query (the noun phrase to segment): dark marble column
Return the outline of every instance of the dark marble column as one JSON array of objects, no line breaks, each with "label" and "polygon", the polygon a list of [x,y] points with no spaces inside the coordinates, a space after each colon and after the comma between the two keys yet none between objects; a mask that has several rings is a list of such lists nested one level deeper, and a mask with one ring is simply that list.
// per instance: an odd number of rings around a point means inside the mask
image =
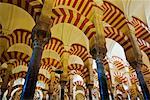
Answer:
[{"label": "dark marble column", "polygon": [[68,81],[62,81],[60,82],[61,86],[61,100],[64,100],[65,95],[64,97],[65,91],[65,86],[67,82]]},{"label": "dark marble column", "polygon": [[33,28],[32,33],[33,47],[34,45],[32,55],[28,66],[28,70],[26,76],[25,81],[22,92],[21,96],[21,100],[32,100],[34,96],[35,90],[37,79],[38,74],[40,67],[40,62],[42,55],[43,49],[46,43],[48,43],[50,39],[51,35],[51,34],[48,30],[49,26],[48,28],[48,24],[46,27],[42,24],[40,23],[38,24]]},{"label": "dark marble column", "polygon": [[135,70],[137,75],[138,80],[141,87],[142,92],[143,94],[144,100],[150,100],[150,94],[145,81],[144,78],[143,73],[142,75],[141,68],[142,64],[140,62],[136,62],[136,61],[132,63],[130,63]]},{"label": "dark marble column", "polygon": [[93,84],[87,84],[87,86],[89,93],[89,100],[93,100],[92,97],[92,92]]},{"label": "dark marble column", "polygon": [[101,100],[109,100],[109,96],[107,84],[106,76],[104,71],[104,67],[103,64],[97,56],[96,62],[97,66],[98,77],[99,85],[100,92]]}]

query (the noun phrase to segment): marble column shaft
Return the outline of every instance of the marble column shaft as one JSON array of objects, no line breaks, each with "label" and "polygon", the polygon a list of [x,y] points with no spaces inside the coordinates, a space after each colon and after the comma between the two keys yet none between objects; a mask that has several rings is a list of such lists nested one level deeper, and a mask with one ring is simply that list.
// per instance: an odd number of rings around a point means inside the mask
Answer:
[{"label": "marble column shaft", "polygon": [[141,64],[137,62],[135,62],[134,65],[132,63],[132,67],[133,65],[134,66],[136,74],[137,74],[137,77],[139,81],[139,85],[140,84],[143,95],[144,99],[146,100],[150,100],[150,94],[145,81],[144,78],[143,74],[142,73],[140,68],[141,66]]},{"label": "marble column shaft", "polygon": [[40,24],[40,25],[37,24],[33,29],[32,34],[32,38],[34,47],[33,50],[32,55],[30,59],[29,65],[28,66],[28,70],[26,76],[25,81],[22,92],[21,96],[21,100],[26,100],[33,99],[35,91],[36,84],[37,80],[38,73],[40,68],[40,64],[42,56],[43,49],[46,43],[48,43],[51,36],[51,34],[47,31],[44,30],[45,26],[44,28],[44,25]]},{"label": "marble column shaft", "polygon": [[64,99],[65,95],[64,97],[65,91],[65,86],[67,81],[61,81],[60,85],[61,83],[61,100],[65,100]]},{"label": "marble column shaft", "polygon": [[103,63],[98,59],[96,59],[97,68],[98,74],[99,87],[100,91],[101,100],[109,100],[109,95],[107,85],[106,75],[105,75]]}]

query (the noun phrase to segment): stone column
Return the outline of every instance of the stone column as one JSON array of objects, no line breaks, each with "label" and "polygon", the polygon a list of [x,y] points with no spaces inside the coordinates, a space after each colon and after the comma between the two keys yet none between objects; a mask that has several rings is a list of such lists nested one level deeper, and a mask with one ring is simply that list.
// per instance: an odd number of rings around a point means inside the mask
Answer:
[{"label": "stone column", "polygon": [[89,89],[87,87],[85,92],[86,94],[85,93],[86,96],[86,100],[90,100],[89,97]]},{"label": "stone column", "polygon": [[69,91],[69,100],[73,100],[73,77],[74,73],[70,73],[69,78],[69,86],[70,84],[69,88],[70,86]]},{"label": "stone column", "polygon": [[110,66],[109,68],[108,61],[106,65],[105,64],[105,69],[108,73],[107,84],[108,82],[108,88],[110,91],[110,93],[112,100],[114,100],[113,90],[112,83],[112,79],[110,71]]},{"label": "stone column", "polygon": [[60,82],[61,86],[61,100],[64,100],[65,95],[64,97],[65,91],[65,86],[67,82],[68,81],[62,81]]},{"label": "stone column", "polygon": [[106,76],[104,71],[104,67],[102,62],[103,61],[98,58],[100,57],[97,57],[96,60],[98,75],[99,84],[100,92],[101,100],[109,100],[109,96],[107,84]]},{"label": "stone column", "polygon": [[97,8],[95,6],[94,11],[94,23],[96,30],[96,36],[95,41],[96,39],[95,47],[93,47],[93,50],[91,52],[93,56],[96,60],[98,75],[99,86],[100,90],[101,100],[109,100],[109,96],[108,92],[107,83],[106,76],[104,71],[103,60],[106,55],[107,50],[106,49],[106,42],[104,34],[105,34],[104,32],[104,28],[102,20],[103,12]]},{"label": "stone column", "polygon": [[143,95],[145,100],[150,100],[150,94],[145,81],[143,75],[141,71],[142,63],[142,54],[137,42],[137,38],[135,37],[134,30],[133,32],[131,25],[130,27],[131,28],[130,30],[126,32],[126,34],[128,37],[132,46],[132,49],[131,49],[126,52],[127,58],[127,59],[132,67],[135,69],[137,76],[138,79],[140,84]]},{"label": "stone column", "polygon": [[92,100],[92,90],[94,83],[93,70],[93,60],[94,59],[90,58],[85,62],[85,67],[89,68],[88,69],[89,75],[89,77],[86,84],[89,92],[89,100]]},{"label": "stone column", "polygon": [[61,59],[63,67],[63,72],[60,76],[61,92],[61,100],[64,100],[64,93],[65,89],[64,91],[66,83],[68,80],[68,61],[70,54],[69,52],[65,51],[61,57]]},{"label": "stone column", "polygon": [[7,65],[7,69],[5,75],[2,79],[3,83],[2,81],[1,92],[0,100],[2,100],[4,94],[8,87],[9,79],[9,78],[12,73],[12,68],[13,64],[11,63],[7,63],[8,67]]},{"label": "stone column", "polygon": [[150,100],[150,94],[145,81],[142,73],[141,70],[142,63],[140,62],[130,62],[131,66],[134,68],[137,75],[138,80],[141,87],[141,88],[143,95],[144,99],[146,100]]},{"label": "stone column", "polygon": [[92,98],[92,94],[93,84],[87,84],[87,86],[89,93],[89,100],[94,100]]},{"label": "stone column", "polygon": [[52,70],[51,75],[51,83],[49,84],[51,84],[49,88],[49,93],[50,91],[49,96],[51,99],[52,100],[54,99],[52,98],[54,98],[52,94],[53,94],[54,90],[56,84],[54,83],[55,79],[55,74],[54,70]]},{"label": "stone column", "polygon": [[25,81],[22,92],[21,96],[21,100],[26,100],[33,99],[35,91],[36,84],[37,80],[38,73],[40,68],[40,63],[42,55],[43,49],[46,43],[48,43],[51,37],[51,34],[49,29],[49,27],[50,29],[49,24],[39,21],[39,23],[37,23],[37,25],[33,28],[32,33],[33,47],[34,45],[32,55],[28,66],[28,70],[26,76]]}]

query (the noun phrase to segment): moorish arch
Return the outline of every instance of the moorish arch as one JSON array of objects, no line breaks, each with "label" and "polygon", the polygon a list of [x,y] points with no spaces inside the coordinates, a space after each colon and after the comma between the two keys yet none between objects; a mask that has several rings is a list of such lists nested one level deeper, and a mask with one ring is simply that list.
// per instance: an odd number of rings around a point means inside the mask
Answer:
[{"label": "moorish arch", "polygon": [[150,49],[150,44],[147,42],[141,39],[137,39],[138,43],[139,46],[141,50],[145,52],[145,53],[148,57],[150,60],[150,53],[149,55]]},{"label": "moorish arch", "polygon": [[64,43],[60,40],[58,38],[52,37],[48,44],[45,45],[44,50],[53,50],[55,52],[61,57],[61,56],[64,52],[65,51],[64,47]]},{"label": "moorish arch", "polygon": [[17,29],[15,30],[10,34],[5,37],[8,37],[9,41],[8,42],[8,47],[10,47],[15,44],[20,43],[26,44],[27,45],[31,47],[32,47],[32,41],[31,36],[31,32],[25,29]]},{"label": "moorish arch", "polygon": [[102,20],[109,24],[110,25],[118,30],[121,30],[122,33],[126,32],[123,30],[128,28],[127,23],[126,17],[125,16],[123,12],[124,11],[119,10],[121,9],[119,8],[110,2],[108,1],[103,1],[103,3],[101,7],[99,8],[104,12]]},{"label": "moorish arch", "polygon": [[55,59],[51,58],[42,58],[41,63],[41,68],[45,69],[46,70],[50,73],[52,72],[52,67],[55,67],[57,69],[62,69],[62,67],[61,62]]},{"label": "moorish arch", "polygon": [[[121,31],[119,31],[112,27],[105,27],[104,32],[105,30],[106,36],[104,37],[109,38],[110,38],[116,41],[117,42],[124,48],[125,52],[129,50],[127,49],[129,49],[133,46],[130,45],[132,44],[126,41],[129,41],[128,37],[124,35]],[[137,39],[138,44],[141,50],[143,50],[149,57],[149,52],[150,48],[149,47],[149,43],[146,42],[146,41],[139,39]]]},{"label": "moorish arch", "polygon": [[71,64],[68,66],[69,72],[72,70],[76,71],[73,73],[79,75],[84,79],[85,83],[86,82],[86,78],[89,76],[88,69],[84,66],[80,64]]},{"label": "moorish arch", "polygon": [[130,42],[126,42],[129,41],[128,37],[125,35],[120,31],[113,27],[105,27],[104,31],[106,34],[105,38],[106,36],[106,38],[110,38],[117,42],[124,48],[125,52],[132,47]]},{"label": "moorish arch", "polygon": [[132,16],[132,20],[129,22],[134,26],[135,30],[135,33],[136,37],[146,41],[146,42],[150,43],[150,40],[149,42],[150,38],[149,39],[150,35],[150,31],[148,27],[143,21],[138,18],[134,16]]},{"label": "moorish arch", "polygon": [[25,63],[29,62],[30,56],[21,52],[15,51],[11,51],[13,52],[4,52],[2,55],[1,59],[1,63],[7,62],[12,59],[17,59],[27,62]]},{"label": "moorish arch", "polygon": [[[66,9],[70,8],[77,12],[81,14],[89,19],[91,18],[92,14],[92,10],[90,9],[92,9],[94,4],[95,4],[93,1],[93,0],[88,1],[90,0],[83,0],[85,1],[79,0],[74,0],[66,1],[60,0],[56,0],[54,8],[55,7],[64,8],[68,8]],[[88,9],[85,8],[89,7],[88,8]]]},{"label": "moorish arch", "polygon": [[[23,29],[30,30],[30,32],[35,24],[35,22],[31,15],[29,13],[23,9],[15,5],[7,3],[1,3],[0,6],[1,4],[0,8],[1,6],[0,10],[1,9],[0,11],[3,16],[2,15],[0,21],[2,25],[2,29],[3,33],[7,34],[11,34],[14,30],[19,29]],[[5,10],[8,10],[6,14],[5,11]],[[24,18],[24,19],[22,22],[21,19]],[[13,1],[15,0],[11,0]],[[24,1],[26,0],[22,0]]]},{"label": "moorish arch", "polygon": [[[56,8],[58,9],[53,9],[53,14],[54,12],[55,16],[53,16],[54,23],[53,24],[55,25],[59,23],[67,23],[71,24],[75,26],[83,32],[83,34],[85,34],[90,41],[92,41],[92,37],[94,36],[96,32],[95,31],[95,27],[93,23],[88,19],[82,15],[74,11],[68,9],[60,8]],[[63,10],[62,12],[60,11]]]},{"label": "moorish arch", "polygon": [[8,3],[14,5],[15,5],[25,10],[26,10],[36,21],[39,16],[40,16],[42,7],[43,6],[39,1],[33,0],[20,0],[22,1],[18,0],[14,1],[15,0],[2,0],[0,1],[4,3]]},{"label": "moorish arch", "polygon": [[83,61],[84,63],[88,58],[92,58],[90,54],[86,48],[80,44],[72,44],[70,49],[69,52],[71,55],[76,55],[80,57]]},{"label": "moorish arch", "polygon": [[123,60],[124,59],[119,58],[121,57],[113,56],[111,60],[112,62],[118,70],[124,69],[126,65],[125,64]]}]

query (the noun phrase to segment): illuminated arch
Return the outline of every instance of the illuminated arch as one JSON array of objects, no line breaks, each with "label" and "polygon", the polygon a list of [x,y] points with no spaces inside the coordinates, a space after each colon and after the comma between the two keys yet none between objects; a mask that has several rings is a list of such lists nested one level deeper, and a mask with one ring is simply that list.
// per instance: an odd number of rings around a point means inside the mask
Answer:
[{"label": "illuminated arch", "polygon": [[52,10],[55,16],[53,16],[54,23],[52,24],[55,25],[59,23],[68,23],[73,25],[77,27],[81,30],[82,30],[85,35],[86,35],[89,40],[96,34],[95,26],[94,25],[91,21],[80,14],[69,9],[59,8],[55,9]]},{"label": "illuminated arch", "polygon": [[126,83],[128,80],[126,76],[125,76],[120,72],[115,72],[114,74],[115,80],[116,82],[121,83]]},{"label": "illuminated arch", "polygon": [[88,69],[82,65],[80,64],[72,64],[68,66],[69,71],[68,72],[72,71],[70,70],[75,70],[75,73],[73,74],[77,74],[80,75],[85,81],[85,78],[89,76]]},{"label": "illuminated arch", "polygon": [[61,62],[55,59],[49,58],[45,58],[41,59],[41,68],[48,70],[50,73],[52,70],[52,66],[56,68],[57,69],[61,69],[62,67]]},{"label": "illuminated arch", "polygon": [[71,8],[75,11],[79,12],[79,13],[84,15],[85,17],[90,18],[91,18],[92,14],[92,9],[94,4],[93,0],[68,0],[70,1],[64,0],[56,0],[54,8],[55,7],[57,7],[61,6],[61,8],[63,4],[65,7],[66,8]]},{"label": "illuminated arch", "polygon": [[0,63],[3,63],[9,61],[11,59],[18,59],[23,61],[27,63],[29,62],[30,56],[21,52],[15,51],[11,52],[5,52],[3,53],[0,61],[2,62]]},{"label": "illuminated arch", "polygon": [[54,37],[52,37],[49,42],[49,43],[45,45],[44,50],[52,50],[56,52],[61,56],[64,52],[65,51],[63,42],[60,40]]},{"label": "illuminated arch", "polygon": [[88,58],[92,58],[92,57],[85,47],[80,44],[72,44],[71,49],[70,47],[69,53],[72,55],[76,55],[80,57],[83,61],[84,63]]},{"label": "illuminated arch", "polygon": [[150,42],[150,31],[147,25],[142,21],[138,18],[133,16],[132,15],[132,20],[129,22],[134,26],[135,30],[135,33],[136,37],[144,40],[148,42],[149,44]]},{"label": "illuminated arch", "polygon": [[100,7],[103,11],[104,12],[102,20],[106,22],[111,25],[111,26],[116,28],[117,30],[121,30],[123,33],[124,28],[127,29],[128,29],[128,24],[127,26],[128,21],[127,21],[125,16],[123,12],[124,11],[121,11],[118,7],[111,3],[107,1],[103,1],[103,5]]},{"label": "illuminated arch", "polygon": [[16,0],[18,1],[10,0],[1,0],[1,2],[5,3],[9,3],[17,6],[25,10],[36,20],[39,16],[41,14],[41,10],[43,5],[39,2],[35,0],[28,0],[30,1],[26,0]]}]

